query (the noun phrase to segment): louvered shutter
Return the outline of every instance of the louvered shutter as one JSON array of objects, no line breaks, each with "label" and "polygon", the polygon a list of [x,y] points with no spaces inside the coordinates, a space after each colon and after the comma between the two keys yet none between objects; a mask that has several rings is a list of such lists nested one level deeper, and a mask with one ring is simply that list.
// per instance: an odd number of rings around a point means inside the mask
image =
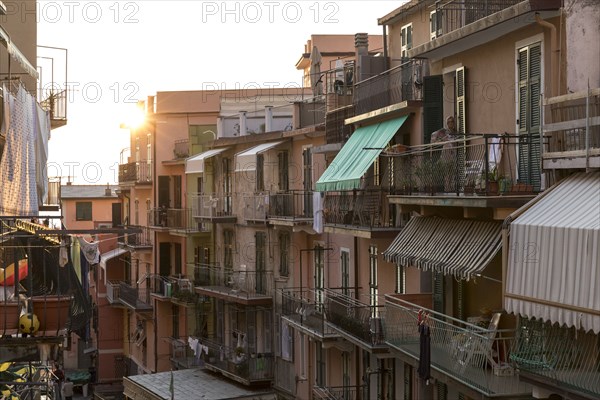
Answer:
[{"label": "louvered shutter", "polygon": [[467,133],[466,126],[466,72],[464,66],[456,70],[455,76],[455,80],[456,106],[456,128],[458,133],[465,134]]},{"label": "louvered shutter", "polygon": [[433,307],[436,312],[444,313],[444,277],[443,273],[439,272],[433,272]]},{"label": "louvered shutter", "polygon": [[424,76],[423,95],[423,132],[424,134],[423,143],[429,143],[431,138],[432,133],[444,127],[443,116],[443,80],[442,75]]}]

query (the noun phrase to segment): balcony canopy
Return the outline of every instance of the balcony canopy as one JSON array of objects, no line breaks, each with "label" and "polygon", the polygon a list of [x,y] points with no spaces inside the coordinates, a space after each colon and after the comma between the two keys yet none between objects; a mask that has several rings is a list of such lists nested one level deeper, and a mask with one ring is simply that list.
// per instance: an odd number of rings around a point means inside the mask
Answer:
[{"label": "balcony canopy", "polygon": [[316,191],[336,191],[351,190],[360,188],[362,177],[388,143],[394,136],[403,123],[407,120],[408,116],[403,116],[398,118],[358,128],[350,137],[327,169],[316,183]]},{"label": "balcony canopy", "polygon": [[444,274],[451,274],[460,279],[468,279],[479,274],[486,267],[501,248],[501,222],[466,219],[451,219],[435,217],[413,217],[383,254],[386,260],[404,267],[414,267],[427,271],[440,272]]},{"label": "balcony canopy", "polygon": [[122,248],[117,248],[101,254],[100,258],[100,262],[99,264],[101,269],[104,270],[104,281],[105,285],[107,280],[106,276],[106,272],[107,262],[110,260],[120,256],[126,253],[130,253],[128,252],[130,251]]},{"label": "balcony canopy", "polygon": [[256,156],[273,148],[284,142],[278,140],[277,142],[265,143],[261,144],[239,153],[235,155],[235,172],[256,171]]},{"label": "balcony canopy", "polygon": [[600,172],[576,174],[564,180],[510,224],[510,241],[505,299],[506,310],[529,318],[533,317],[570,326],[581,327],[586,331],[593,330],[597,335],[600,331],[600,246]]},{"label": "balcony canopy", "polygon": [[227,147],[224,148],[212,149],[199,154],[189,158],[186,161],[185,174],[197,173],[204,173],[204,162],[208,159],[221,153],[228,149]]}]

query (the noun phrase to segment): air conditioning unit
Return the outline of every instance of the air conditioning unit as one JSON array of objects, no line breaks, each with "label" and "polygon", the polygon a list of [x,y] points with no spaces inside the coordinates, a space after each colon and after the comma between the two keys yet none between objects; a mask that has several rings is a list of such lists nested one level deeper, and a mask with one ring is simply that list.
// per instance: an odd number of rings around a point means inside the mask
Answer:
[{"label": "air conditioning unit", "polygon": [[97,225],[97,229],[109,229],[113,227],[112,224],[113,223],[98,223]]}]

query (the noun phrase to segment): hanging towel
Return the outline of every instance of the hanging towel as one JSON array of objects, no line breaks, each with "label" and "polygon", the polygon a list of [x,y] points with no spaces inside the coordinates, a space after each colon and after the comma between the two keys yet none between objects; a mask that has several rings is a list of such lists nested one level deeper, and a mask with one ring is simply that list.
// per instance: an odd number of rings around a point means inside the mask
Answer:
[{"label": "hanging towel", "polygon": [[91,264],[98,264],[99,262],[100,254],[97,242],[92,243],[88,242],[82,237],[78,237],[78,239],[81,249],[87,261]]},{"label": "hanging towel", "polygon": [[36,130],[35,135],[36,174],[36,182],[38,194],[38,200],[40,204],[45,204],[47,200],[48,190],[47,162],[48,156],[48,141],[50,138],[50,116],[48,112],[42,109],[40,105],[36,102],[33,103],[33,111],[35,116],[34,121]]},{"label": "hanging towel", "polygon": [[67,243],[65,239],[62,239],[61,241],[59,253],[59,263],[60,267],[64,267],[68,262],[68,256]]}]

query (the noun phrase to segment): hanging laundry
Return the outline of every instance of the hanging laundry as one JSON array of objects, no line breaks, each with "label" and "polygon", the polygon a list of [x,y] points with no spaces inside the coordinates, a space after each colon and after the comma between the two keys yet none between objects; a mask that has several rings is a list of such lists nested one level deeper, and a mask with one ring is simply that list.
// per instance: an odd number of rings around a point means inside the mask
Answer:
[{"label": "hanging laundry", "polygon": [[83,237],[77,237],[82,251],[87,261],[91,264],[98,264],[100,261],[100,253],[98,245],[98,242],[91,243],[86,241]]},{"label": "hanging laundry", "polygon": [[62,239],[61,241],[59,253],[59,263],[60,267],[64,267],[68,262],[68,252],[67,247],[68,247],[67,243],[65,239]]},{"label": "hanging laundry", "polygon": [[323,233],[323,192],[313,192],[313,228],[316,233]]},{"label": "hanging laundry", "polygon": [[36,169],[36,183],[37,187],[39,204],[45,204],[47,200],[48,190],[47,159],[48,159],[48,141],[50,138],[50,114],[42,108],[37,102],[34,102],[34,111],[35,141]]}]

